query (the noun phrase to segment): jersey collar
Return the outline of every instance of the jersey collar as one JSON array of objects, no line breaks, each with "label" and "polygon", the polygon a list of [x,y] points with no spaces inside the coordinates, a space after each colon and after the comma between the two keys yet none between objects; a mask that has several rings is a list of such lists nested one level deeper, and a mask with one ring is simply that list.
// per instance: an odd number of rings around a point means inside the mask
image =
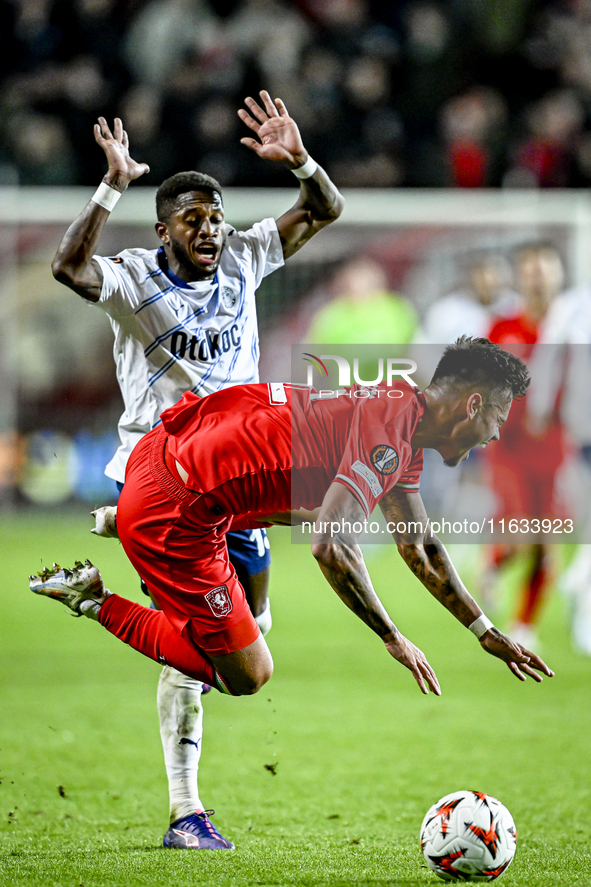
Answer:
[{"label": "jersey collar", "polygon": [[[210,281],[196,281],[189,283],[183,280],[177,275],[170,270],[167,258],[162,246],[157,249],[157,262],[160,268],[166,276],[170,279],[173,284],[179,288],[197,290],[208,288],[217,286],[218,280],[218,271]],[[206,287],[201,286],[206,283]]]}]

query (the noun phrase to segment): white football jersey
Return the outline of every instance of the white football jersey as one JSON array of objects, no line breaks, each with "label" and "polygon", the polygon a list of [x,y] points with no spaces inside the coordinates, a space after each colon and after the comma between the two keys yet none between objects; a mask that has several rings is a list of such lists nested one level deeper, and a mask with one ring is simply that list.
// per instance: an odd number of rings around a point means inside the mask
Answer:
[{"label": "white football jersey", "polygon": [[554,412],[559,390],[563,388],[559,400],[560,417],[575,442],[581,446],[591,446],[591,389],[589,385],[591,374],[591,289],[587,286],[568,290],[553,300],[541,325],[538,342],[528,363],[532,379],[526,400],[527,411],[535,419],[545,421]]},{"label": "white football jersey", "polygon": [[469,292],[461,291],[449,294],[435,301],[426,313],[421,330],[416,337],[416,344],[451,344],[461,335],[480,337],[486,337],[492,326],[499,318],[511,316],[520,310],[521,301],[518,295],[505,289],[491,305],[483,307]]},{"label": "white football jersey", "polygon": [[158,260],[159,250],[128,249],[113,257],[94,256],[104,274],[100,300],[95,303],[107,313],[115,336],[114,349],[117,376],[125,408],[118,425],[120,446],[104,472],[120,483],[124,481],[126,463],[133,448],[142,436],[158,423],[161,412],[179,400],[187,390],[201,396],[231,385],[258,382],[259,345],[255,293],[263,278],[284,264],[282,248],[275,220],[265,219],[244,233],[226,226],[226,240],[217,272],[211,280],[185,283],[169,271],[162,270]]}]

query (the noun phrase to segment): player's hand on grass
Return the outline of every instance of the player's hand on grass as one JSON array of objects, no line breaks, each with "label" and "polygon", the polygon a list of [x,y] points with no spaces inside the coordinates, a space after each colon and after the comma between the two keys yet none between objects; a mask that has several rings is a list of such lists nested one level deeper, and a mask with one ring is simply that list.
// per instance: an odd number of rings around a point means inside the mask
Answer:
[{"label": "player's hand on grass", "polygon": [[419,687],[424,694],[428,694],[430,690],[437,695],[441,695],[440,685],[434,672],[422,651],[401,634],[391,633],[383,639],[387,650],[395,659],[409,669],[413,675]]},{"label": "player's hand on grass", "polygon": [[126,189],[130,181],[134,180],[149,172],[149,166],[144,163],[138,163],[129,155],[129,140],[120,118],[115,118],[112,132],[104,117],[98,117],[98,123],[94,125],[94,132],[95,140],[105,153],[109,167],[103,181],[111,187],[122,192]]},{"label": "player's hand on grass", "polygon": [[277,98],[274,102],[267,91],[263,90],[260,94],[264,107],[263,109],[252,97],[245,98],[245,103],[251,113],[241,108],[238,112],[240,118],[257,136],[260,141],[250,137],[241,138],[241,143],[253,150],[262,158],[285,163],[290,168],[298,168],[306,162],[308,156],[303,144],[297,124],[290,116],[282,100]]},{"label": "player's hand on grass", "polygon": [[481,646],[489,653],[506,662],[511,672],[520,680],[525,681],[529,676],[539,683],[543,680],[542,674],[553,677],[554,673],[539,656],[513,641],[493,626],[480,639]]}]

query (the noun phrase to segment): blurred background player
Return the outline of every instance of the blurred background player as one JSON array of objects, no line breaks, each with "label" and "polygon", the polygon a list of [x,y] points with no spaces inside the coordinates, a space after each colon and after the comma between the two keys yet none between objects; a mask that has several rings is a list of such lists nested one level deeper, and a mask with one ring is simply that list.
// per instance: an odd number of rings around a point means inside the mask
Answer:
[{"label": "blurred background player", "polygon": [[407,299],[391,290],[386,273],[382,266],[369,256],[360,255],[345,265],[336,275],[331,286],[334,296],[326,305],[318,310],[312,319],[306,341],[312,344],[379,344],[384,342],[406,344],[413,340],[418,321],[418,316],[413,306]]},{"label": "blurred background player", "polygon": [[576,503],[576,527],[579,544],[567,569],[557,580],[558,587],[570,599],[572,637],[575,648],[586,655],[591,655],[591,526],[591,386],[591,291],[588,285],[566,291],[553,301],[541,326],[540,334],[530,360],[533,375],[531,389],[528,393],[526,408],[528,424],[534,435],[542,434],[554,420],[559,391],[559,416],[575,448],[573,498]]},{"label": "blurred background player", "polygon": [[[541,520],[560,516],[556,485],[557,473],[567,455],[567,445],[559,419],[554,413],[542,434],[532,434],[526,419],[526,407],[524,401],[515,403],[511,418],[497,446],[486,451],[485,456],[491,475],[491,485],[496,497],[495,527],[499,518],[525,518]],[[488,333],[490,340],[503,346],[514,345],[516,354],[526,361],[530,358],[551,303],[562,290],[564,282],[563,262],[557,249],[552,243],[531,243],[518,248],[515,254],[516,282],[523,304],[522,310],[514,316],[496,321]],[[486,602],[490,603],[499,570],[519,552],[528,558],[527,568],[522,583],[512,632],[519,641],[531,647],[536,645],[535,627],[539,617],[541,604],[552,580],[551,546],[541,541],[521,545],[502,542],[487,547],[488,564],[482,591]]]},{"label": "blurred background player", "polygon": [[[361,254],[350,261],[337,271],[329,287],[333,297],[314,314],[305,341],[312,344],[329,345],[343,345],[352,344],[364,346],[378,345],[384,343],[405,345],[411,342],[418,323],[418,315],[410,301],[390,288],[387,275],[382,265],[368,255]],[[376,377],[379,355],[373,348],[360,348],[358,362],[358,378],[370,384]]]},{"label": "blurred background player", "polygon": [[460,257],[458,263],[459,286],[452,292],[435,301],[426,312],[415,342],[428,344],[435,343],[448,344],[456,340],[460,335],[485,336],[493,323],[500,318],[516,314],[520,305],[520,298],[510,286],[511,272],[507,260],[499,252],[478,251]]},{"label": "blurred background player", "polygon": [[[109,259],[94,254],[109,213],[130,182],[149,172],[148,166],[130,158],[128,137],[117,117],[112,132],[103,117],[95,127],[95,139],[105,153],[109,168],[94,196],[67,231],[57,251],[52,268],[55,277],[108,314],[115,336],[114,356],[125,409],[119,423],[120,446],[105,472],[122,488],[127,460],[136,442],[159,421],[159,414],[189,390],[201,397],[229,385],[258,381],[259,344],[254,294],[262,279],[281,265],[323,227],[339,217],[343,204],[341,195],[305,149],[297,126],[280,99],[273,102],[266,91],[261,91],[262,105],[248,97],[238,115],[258,138],[246,137],[240,141],[261,157],[290,168],[301,182],[297,203],[276,221],[268,218],[241,233],[225,223],[221,189],[216,180],[197,172],[179,173],[166,180],[157,191],[157,233],[162,243],[158,250],[128,249]],[[158,687],[158,708],[170,798],[170,826],[164,838],[165,847],[229,849],[233,846],[211,824],[198,795],[197,776],[202,734],[201,684],[165,666]],[[249,605],[263,632],[272,625],[268,601],[269,547],[264,529],[229,534],[230,559],[245,588]]]},{"label": "blurred background player", "polygon": [[[478,249],[460,253],[456,259],[454,271],[456,284],[451,291],[436,299],[426,311],[416,331],[410,355],[416,359],[426,382],[431,376],[442,354],[444,345],[450,344],[462,335],[487,336],[489,329],[497,320],[518,313],[522,301],[514,289],[510,264],[499,250]],[[431,513],[441,515],[449,513],[460,496],[464,471],[451,474],[441,472],[439,463],[431,451],[425,453],[425,465],[423,487],[425,500]],[[468,471],[475,471],[480,455],[477,451],[471,458]]]}]

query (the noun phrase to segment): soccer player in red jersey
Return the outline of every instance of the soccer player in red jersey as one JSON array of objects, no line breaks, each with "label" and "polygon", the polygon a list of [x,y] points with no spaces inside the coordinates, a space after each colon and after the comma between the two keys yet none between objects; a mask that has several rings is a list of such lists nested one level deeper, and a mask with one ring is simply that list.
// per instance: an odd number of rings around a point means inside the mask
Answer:
[{"label": "soccer player in red jersey", "polygon": [[[566,444],[557,415],[552,419],[543,433],[535,434],[527,426],[525,401],[514,404],[510,421],[498,445],[486,452],[497,502],[495,519],[511,519],[544,520],[561,516],[555,493],[555,477],[566,455]],[[546,243],[533,243],[521,247],[516,256],[518,288],[524,300],[523,312],[494,323],[488,338],[497,344],[519,346],[512,350],[527,362],[537,341],[539,329],[552,300],[562,288],[564,275],[561,257],[553,245]],[[529,560],[527,572],[523,582],[512,632],[514,637],[528,646],[536,645],[535,626],[543,599],[551,581],[550,547],[542,541],[518,546],[501,542],[490,547],[484,596],[490,595],[499,571],[521,549],[526,549]]]},{"label": "soccer player in red jersey", "polygon": [[109,631],[144,654],[234,696],[255,693],[270,679],[273,667],[270,651],[247,605],[244,592],[229,561],[225,535],[231,527],[283,524],[314,517],[312,551],[325,577],[347,606],[381,637],[389,654],[410,670],[422,692],[440,694],[439,682],[422,652],[399,632],[374,591],[357,540],[363,523],[378,502],[393,531],[402,558],[435,598],[477,636],[484,650],[505,661],[515,677],[540,679],[553,673],[540,658],[496,629],[463,585],[438,538],[431,532],[419,489],[423,447],[435,448],[450,467],[464,461],[473,447],[497,441],[514,397],[524,397],[530,378],[522,361],[484,339],[462,339],[447,348],[428,387],[422,392],[407,383],[348,389],[328,401],[305,388],[276,384],[236,386],[200,400],[189,394],[162,414],[162,425],[145,435],[131,455],[118,511],[118,533],[128,556],[140,574],[149,567],[152,591],[161,609],[151,610],[107,591],[95,566],[78,564],[73,572],[56,568],[31,579],[31,590],[54,598],[100,622]]}]

